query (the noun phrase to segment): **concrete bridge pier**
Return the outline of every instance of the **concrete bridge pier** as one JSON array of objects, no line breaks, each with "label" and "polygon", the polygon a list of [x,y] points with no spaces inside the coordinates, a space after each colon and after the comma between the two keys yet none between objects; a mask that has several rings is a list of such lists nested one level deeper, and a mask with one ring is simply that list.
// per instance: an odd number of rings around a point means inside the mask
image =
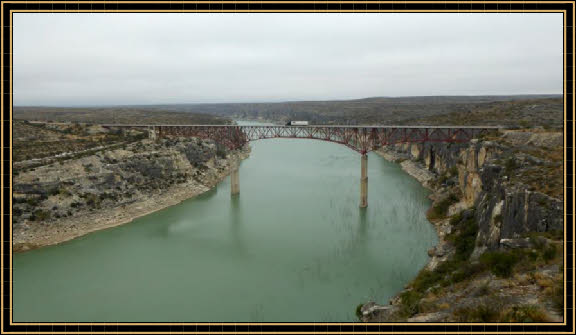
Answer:
[{"label": "concrete bridge pier", "polygon": [[158,139],[157,138],[156,130],[154,126],[149,126],[148,129],[148,133],[149,139],[154,140]]},{"label": "concrete bridge pier", "polygon": [[240,192],[239,177],[239,169],[238,171],[239,165],[239,160],[238,155],[234,154],[233,164],[231,174],[231,195],[234,196],[239,194]]},{"label": "concrete bridge pier", "polygon": [[360,200],[360,208],[366,208],[368,204],[367,202],[367,198],[368,194],[367,195],[368,187],[368,181],[367,170],[368,164],[367,160],[368,156],[364,153],[361,157],[361,179]]}]

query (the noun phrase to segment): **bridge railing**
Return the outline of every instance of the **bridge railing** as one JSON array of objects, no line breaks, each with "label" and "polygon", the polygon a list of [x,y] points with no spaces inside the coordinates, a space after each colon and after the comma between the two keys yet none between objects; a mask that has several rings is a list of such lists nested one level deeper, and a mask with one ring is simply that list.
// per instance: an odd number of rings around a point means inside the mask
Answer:
[{"label": "bridge railing", "polygon": [[482,134],[501,128],[493,126],[463,126],[459,127],[447,126],[349,126],[327,125],[294,126],[230,125],[120,125],[106,124],[105,127],[124,127],[147,128],[154,133],[156,137],[195,137],[214,140],[232,149],[240,148],[248,142],[262,139],[281,138],[294,138],[322,140],[342,144],[362,154],[366,153],[380,147],[401,143],[450,142],[460,143],[469,141],[473,138]]}]

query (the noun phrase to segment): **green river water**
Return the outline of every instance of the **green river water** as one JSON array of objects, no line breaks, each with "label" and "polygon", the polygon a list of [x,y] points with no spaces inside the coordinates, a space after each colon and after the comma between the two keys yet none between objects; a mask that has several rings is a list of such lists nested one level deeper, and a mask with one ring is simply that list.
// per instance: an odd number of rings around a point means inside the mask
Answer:
[{"label": "green river water", "polygon": [[13,318],[15,322],[218,322],[261,322],[355,321],[355,309],[358,304],[372,300],[384,303],[416,275],[428,260],[426,251],[437,242],[434,230],[424,215],[430,203],[425,189],[397,165],[386,161],[375,154],[369,154],[369,207],[363,211],[359,207],[360,171],[360,154],[338,144],[311,140],[274,139],[251,142],[252,153],[240,166],[240,197],[230,197],[230,177],[226,178],[215,188],[200,196],[135,220],[129,224],[97,232],[62,244],[15,255],[13,277]]}]

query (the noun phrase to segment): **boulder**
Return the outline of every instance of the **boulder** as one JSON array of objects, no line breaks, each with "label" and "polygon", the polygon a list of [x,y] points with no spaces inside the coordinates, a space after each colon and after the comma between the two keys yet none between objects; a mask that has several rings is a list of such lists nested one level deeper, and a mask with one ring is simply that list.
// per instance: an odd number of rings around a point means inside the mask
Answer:
[{"label": "boulder", "polygon": [[528,238],[517,238],[515,239],[501,239],[500,241],[500,245],[506,248],[510,249],[529,248],[533,246]]}]

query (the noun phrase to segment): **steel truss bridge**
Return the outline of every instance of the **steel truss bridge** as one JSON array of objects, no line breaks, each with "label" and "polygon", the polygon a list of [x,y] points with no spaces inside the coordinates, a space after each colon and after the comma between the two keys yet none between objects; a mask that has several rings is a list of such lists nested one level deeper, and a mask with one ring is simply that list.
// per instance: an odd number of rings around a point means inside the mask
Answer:
[{"label": "steel truss bridge", "polygon": [[380,147],[401,143],[448,142],[462,143],[487,132],[499,128],[489,126],[477,127],[413,126],[335,126],[320,125],[302,126],[280,126],[272,125],[268,126],[234,125],[103,125],[107,127],[120,127],[147,128],[151,133],[150,137],[154,138],[173,137],[194,137],[213,140],[224,145],[232,150],[240,148],[250,141],[275,138],[304,139],[314,139],[342,144],[361,154],[365,154]]},{"label": "steel truss bridge", "polygon": [[[150,139],[170,137],[192,137],[212,140],[225,146],[231,150],[239,149],[251,141],[275,138],[302,139],[314,139],[342,144],[361,154],[361,196],[360,207],[367,207],[367,153],[380,147],[402,143],[419,143],[434,142],[463,143],[481,135],[498,129],[500,127],[488,126],[365,126],[329,125],[288,126],[270,125],[122,125],[106,124],[105,127],[135,128],[144,128],[148,130]],[[231,172],[232,195],[239,194],[239,179],[237,165]]]}]

